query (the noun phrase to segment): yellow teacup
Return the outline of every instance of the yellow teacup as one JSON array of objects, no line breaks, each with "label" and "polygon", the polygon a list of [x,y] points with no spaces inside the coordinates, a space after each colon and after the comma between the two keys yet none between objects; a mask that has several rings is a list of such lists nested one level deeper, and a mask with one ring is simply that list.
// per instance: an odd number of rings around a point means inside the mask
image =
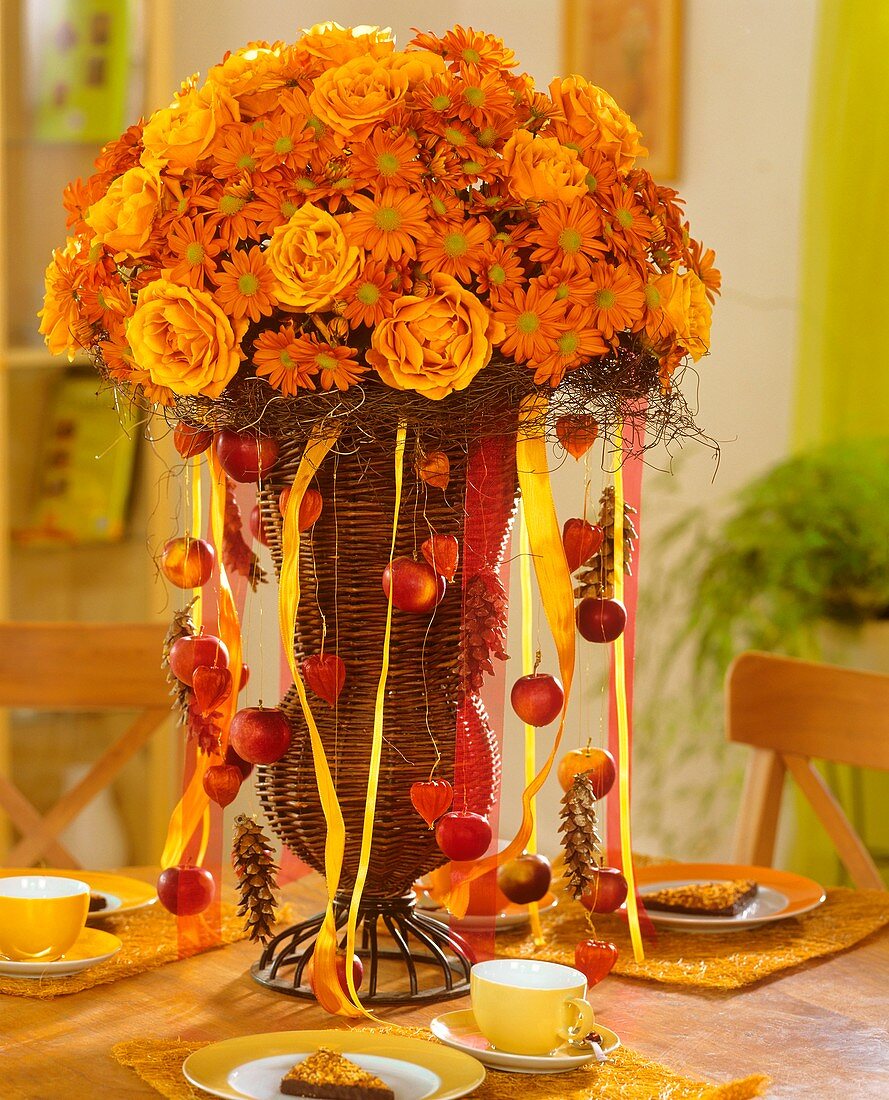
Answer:
[{"label": "yellow teacup", "polygon": [[85,926],[89,904],[89,885],[75,879],[43,876],[36,874],[0,878],[0,954],[13,961],[51,961],[59,958],[71,949]]},{"label": "yellow teacup", "polygon": [[593,1029],[595,1019],[592,1008],[585,999],[587,981],[580,971],[560,964],[516,959],[496,959],[476,964],[471,971],[471,1000],[474,1017],[481,1033],[497,1050],[522,1055],[546,1055],[569,1043],[580,1041]]}]

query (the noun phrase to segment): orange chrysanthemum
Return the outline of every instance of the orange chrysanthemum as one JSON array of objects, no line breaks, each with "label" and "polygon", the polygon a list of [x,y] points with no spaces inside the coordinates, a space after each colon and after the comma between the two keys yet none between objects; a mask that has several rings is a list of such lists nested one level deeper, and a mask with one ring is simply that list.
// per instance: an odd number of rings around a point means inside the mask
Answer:
[{"label": "orange chrysanthemum", "polygon": [[217,130],[211,150],[212,155],[211,170],[213,176],[221,180],[226,180],[232,177],[248,176],[257,170],[257,134],[252,126],[239,122],[232,122]]},{"label": "orange chrysanthemum", "polygon": [[359,379],[368,369],[367,365],[359,362],[356,357],[359,353],[354,349],[344,345],[336,346],[321,341],[313,335],[303,335],[291,344],[288,350],[296,363],[320,375],[321,388],[328,391],[334,387],[341,391],[345,391]]},{"label": "orange chrysanthemum", "polygon": [[203,290],[208,277],[216,272],[216,258],[223,249],[223,243],[215,234],[215,224],[200,213],[192,218],[182,217],[173,222],[169,232],[168,243],[169,251],[176,261],[174,265],[165,269],[165,277],[171,282]]},{"label": "orange chrysanthemum", "polygon": [[492,305],[496,304],[502,296],[511,296],[517,287],[524,282],[525,274],[520,257],[516,249],[506,242],[495,240],[484,251],[481,266],[477,280],[478,290],[488,295]]},{"label": "orange chrysanthemum", "polygon": [[587,199],[575,199],[569,205],[559,200],[544,205],[539,211],[537,227],[528,233],[528,241],[538,246],[531,252],[531,258],[546,266],[554,264],[567,271],[589,271],[597,256],[608,250],[603,235],[601,219],[593,204]]},{"label": "orange chrysanthemum", "polygon": [[278,111],[272,116],[267,117],[264,127],[256,136],[255,153],[257,164],[260,170],[265,172],[278,168],[285,168],[291,171],[301,171],[310,157],[314,146],[314,139],[311,130],[307,129],[304,121],[296,119],[284,111]]},{"label": "orange chrysanthemum", "polygon": [[644,252],[656,233],[656,227],[632,191],[614,187],[601,198],[606,210],[608,238],[615,252],[621,253],[632,252]]},{"label": "orange chrysanthemum", "polygon": [[594,265],[591,275],[593,286],[592,323],[608,341],[618,332],[630,329],[642,316],[645,305],[644,286],[634,271],[626,263],[615,267],[603,262]]},{"label": "orange chrysanthemum", "polygon": [[495,72],[483,72],[477,65],[463,64],[455,75],[454,84],[455,98],[454,102],[456,117],[480,130],[492,124],[492,120],[509,117],[514,111],[514,99],[504,80]]},{"label": "orange chrysanthemum", "polygon": [[590,310],[582,305],[568,307],[558,335],[543,358],[532,360],[531,365],[535,367],[534,382],[539,385],[548,384],[554,387],[558,385],[566,373],[608,352],[609,348],[599,331],[592,326]]},{"label": "orange chrysanthemum", "polygon": [[343,303],[342,316],[353,325],[363,324],[370,327],[375,325],[385,317],[391,316],[393,303],[399,296],[399,291],[394,288],[397,272],[388,269],[383,263],[371,260],[363,268],[356,279],[340,296]]},{"label": "orange chrysanthemum", "polygon": [[388,186],[407,188],[416,187],[422,179],[426,168],[418,158],[419,148],[416,142],[405,133],[396,133],[381,127],[374,130],[367,141],[353,146],[350,162],[350,171],[360,182],[361,187],[371,186],[378,189]]},{"label": "orange chrysanthemum", "polygon": [[357,212],[352,216],[346,228],[350,241],[369,251],[376,260],[397,260],[405,256],[415,259],[417,255],[417,245],[429,239],[428,206],[424,196],[402,188],[384,187],[380,193],[372,197],[361,194],[353,195],[351,201]]},{"label": "orange chrysanthemum", "polygon": [[511,297],[502,296],[493,314],[494,319],[505,326],[506,335],[501,347],[502,352],[521,362],[539,361],[545,358],[558,336],[564,321],[564,307],[556,301],[555,292],[532,283],[527,288],[517,287]]},{"label": "orange chrysanthemum", "polygon": [[512,68],[518,63],[512,50],[506,47],[502,39],[490,34],[459,26],[455,26],[440,38],[431,34],[417,34],[410,44],[420,49],[427,49],[444,57],[448,65],[457,66],[464,64],[480,65],[486,68]]},{"label": "orange chrysanthemum", "polygon": [[429,222],[429,238],[419,249],[419,259],[425,270],[441,272],[454,276],[466,285],[470,282],[473,274],[479,273],[484,265],[484,247],[493,236],[493,227],[485,220],[470,219],[460,224],[435,220]]},{"label": "orange chrysanthemum", "polygon": [[308,194],[316,188],[316,182],[310,177],[303,175],[293,178],[283,178],[274,173],[266,176],[264,182],[257,184],[254,191],[254,198],[251,204],[251,215],[255,222],[258,231],[264,236],[270,236],[277,227],[284,225],[307,199]]},{"label": "orange chrysanthemum", "polygon": [[[714,303],[717,295],[721,293],[721,272],[714,266],[715,258],[715,253],[713,249],[704,250],[700,241],[689,238],[688,243],[688,267],[696,273],[706,289],[706,295],[710,302]],[[688,229],[687,222],[685,228],[687,233]]]},{"label": "orange chrysanthemum", "polygon": [[210,213],[214,218],[217,234],[221,239],[226,250],[231,251],[242,241],[254,237],[255,227],[255,219],[252,208],[250,183],[232,180],[223,188],[209,193],[195,201],[198,207]]},{"label": "orange chrysanthemum", "polygon": [[253,363],[258,376],[267,378],[270,385],[286,396],[293,396],[301,389],[316,390],[314,379],[318,369],[304,359],[300,359],[297,347],[297,337],[293,322],[289,322],[275,330],[269,329],[260,334],[254,343]]},{"label": "orange chrysanthemum", "polygon": [[235,318],[247,317],[255,323],[260,317],[270,315],[277,302],[274,292],[275,279],[267,267],[261,250],[257,245],[247,250],[237,250],[232,253],[231,260],[222,260],[222,271],[213,276],[217,289],[215,297],[222,307]]}]

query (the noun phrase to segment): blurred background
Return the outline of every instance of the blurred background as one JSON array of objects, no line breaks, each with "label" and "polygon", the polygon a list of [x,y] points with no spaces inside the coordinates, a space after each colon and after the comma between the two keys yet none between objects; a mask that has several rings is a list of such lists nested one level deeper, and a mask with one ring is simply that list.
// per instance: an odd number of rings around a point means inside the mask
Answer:
[{"label": "blurred background", "polygon": [[[146,439],[146,425],[116,418],[87,366],[48,359],[37,331],[44,267],[65,236],[61,193],[68,180],[88,174],[99,146],[144,114],[166,103],[179,81],[253,39],[289,39],[316,21],[391,26],[403,46],[415,28],[440,32],[457,22],[501,35],[542,88],[557,74],[574,71],[607,88],[643,129],[656,177],[684,196],[694,236],[716,251],[724,289],[713,316],[712,351],[682,383],[711,442],[649,452],[643,490],[633,801],[636,849],[687,858],[728,858],[745,757],[725,748],[721,684],[730,657],[750,646],[889,671],[889,478],[886,281],[877,259],[879,192],[888,175],[889,117],[882,74],[889,43],[889,6],[861,0],[436,0],[253,0],[1,0],[0,219],[0,616],[13,619],[132,620],[169,617],[173,606],[150,556],[180,529],[184,496],[168,477],[170,443]],[[154,861],[178,778],[179,735],[171,730],[151,744],[70,840],[92,866]],[[113,721],[13,712],[0,732],[0,758],[38,809],[48,806],[116,728]],[[573,702],[565,748],[605,742],[604,648],[581,644],[579,689]],[[274,584],[247,602],[247,643],[254,672],[248,703],[278,695]],[[784,814],[779,863],[839,882],[837,861],[806,812],[792,803]],[[889,845],[879,813],[886,796],[878,776],[833,774],[851,817],[877,855]],[[500,831],[507,834],[519,818],[522,730],[510,714],[504,726],[505,776]],[[560,519],[582,513],[584,482],[570,459],[554,474]],[[559,788],[552,776],[540,801],[540,848],[556,853]]]}]

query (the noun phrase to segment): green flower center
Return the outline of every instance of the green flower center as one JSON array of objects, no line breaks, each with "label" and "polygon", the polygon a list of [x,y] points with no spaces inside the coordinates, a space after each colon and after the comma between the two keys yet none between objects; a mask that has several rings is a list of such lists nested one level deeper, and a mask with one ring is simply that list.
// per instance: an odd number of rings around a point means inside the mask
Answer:
[{"label": "green flower center", "polygon": [[464,173],[471,175],[477,175],[481,173],[483,167],[477,161],[471,160],[467,160],[462,166]]},{"label": "green flower center", "polygon": [[603,309],[611,309],[615,304],[616,298],[614,293],[611,289],[603,288],[596,291],[594,297],[595,302],[598,308]]},{"label": "green flower center", "polygon": [[287,135],[282,135],[281,137],[277,138],[274,144],[273,149],[276,154],[281,155],[287,154],[293,150],[293,143],[291,137]]},{"label": "green flower center", "polygon": [[582,238],[580,233],[575,227],[565,227],[558,236],[558,244],[564,252],[571,254],[577,253],[580,249],[582,242]]},{"label": "green flower center", "polygon": [[391,176],[397,173],[400,166],[400,162],[397,156],[391,153],[384,153],[377,157],[376,163],[379,173],[384,176]]},{"label": "green flower center", "polygon": [[286,349],[282,349],[279,354],[279,360],[281,364],[288,369],[293,369],[295,365],[293,360]]},{"label": "green flower center", "polygon": [[296,205],[292,202],[288,200],[284,200],[281,204],[280,209],[283,216],[289,220],[296,211],[297,209]]},{"label": "green flower center", "polygon": [[588,189],[591,193],[595,192],[598,188],[598,183],[594,173],[588,173],[585,182]]},{"label": "green flower center", "polygon": [[531,311],[524,311],[516,318],[516,326],[519,332],[525,335],[532,335],[540,328],[540,320],[538,315]]},{"label": "green flower center", "polygon": [[443,249],[446,255],[451,258],[456,258],[465,255],[468,249],[468,243],[464,234],[457,232],[452,232],[445,235],[443,242]]},{"label": "green flower center", "polygon": [[446,111],[450,105],[450,97],[444,94],[440,94],[433,97],[430,103],[431,108],[436,111]]},{"label": "green flower center", "polygon": [[634,220],[633,215],[629,210],[622,208],[616,212],[616,221],[625,229],[630,228],[633,224]]},{"label": "green flower center", "polygon": [[660,293],[655,286],[651,284],[647,284],[644,291],[645,299],[647,305],[651,310],[659,307],[661,303],[661,297]]},{"label": "green flower center", "polygon": [[243,154],[236,162],[237,167],[249,170],[255,169],[256,165],[255,159],[250,154]]},{"label": "green flower center", "polygon": [[465,134],[456,128],[447,128],[444,135],[446,140],[452,145],[457,146],[461,146],[465,144],[467,139]]},{"label": "green flower center", "polygon": [[203,263],[205,253],[203,245],[199,242],[190,242],[186,248],[185,253],[185,258],[189,264],[196,265]]},{"label": "green flower center", "polygon": [[296,184],[297,188],[303,191],[307,191],[312,190],[315,186],[314,180],[309,177],[304,176],[296,179]]},{"label": "green flower center", "polygon": [[576,352],[579,345],[579,336],[574,332],[566,332],[559,337],[556,342],[560,354],[567,356],[572,355]]},{"label": "green flower center", "polygon": [[246,272],[239,277],[237,284],[239,292],[244,296],[252,296],[259,290],[259,281],[255,274],[251,272]]},{"label": "green flower center", "polygon": [[316,363],[321,370],[325,370],[332,371],[337,369],[337,362],[336,358],[325,353],[319,353],[315,358]]},{"label": "green flower center", "polygon": [[477,64],[481,62],[481,56],[478,51],[472,48],[467,48],[463,50],[461,55],[463,60],[471,64]]},{"label": "green flower center", "polygon": [[242,210],[245,204],[245,200],[237,195],[226,194],[221,198],[218,208],[221,213],[228,216],[234,215]]},{"label": "green flower center", "polygon": [[436,214],[443,215],[447,212],[447,207],[443,200],[437,196],[432,196],[432,207]]},{"label": "green flower center", "polygon": [[491,284],[498,286],[503,285],[506,281],[507,277],[506,272],[502,265],[498,264],[493,264],[489,270],[488,277]]},{"label": "green flower center", "polygon": [[390,232],[398,229],[401,224],[401,216],[395,208],[389,207],[382,207],[377,210],[374,217],[374,221],[377,228],[385,232]]},{"label": "green flower center", "polygon": [[493,127],[489,126],[483,128],[478,135],[478,141],[481,146],[487,148],[493,146],[497,139],[497,130]]},{"label": "green flower center", "polygon": [[356,297],[359,302],[366,306],[373,306],[378,302],[381,296],[379,288],[374,283],[366,282],[359,287],[356,293]]},{"label": "green flower center", "polygon": [[471,107],[480,107],[484,105],[485,101],[485,94],[482,88],[469,86],[465,89],[463,93],[465,99]]},{"label": "green flower center", "polygon": [[569,287],[564,283],[559,285],[556,291],[556,300],[561,301],[569,297]]}]

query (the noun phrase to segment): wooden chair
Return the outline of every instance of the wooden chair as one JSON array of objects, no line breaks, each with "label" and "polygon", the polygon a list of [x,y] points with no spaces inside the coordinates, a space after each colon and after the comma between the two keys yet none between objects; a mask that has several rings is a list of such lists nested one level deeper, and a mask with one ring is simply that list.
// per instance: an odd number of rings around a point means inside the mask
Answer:
[{"label": "wooden chair", "polygon": [[874,861],[811,759],[889,771],[889,675],[876,674],[750,651],[736,658],[727,675],[727,739],[753,747],[747,771],[735,847],[736,862],[769,866],[772,862],[784,775],[789,770],[825,828],[854,883],[860,888],[886,889]]},{"label": "wooden chair", "polygon": [[42,816],[9,778],[0,774],[0,808],[5,810],[21,837],[4,859],[7,866],[29,866],[44,858],[61,867],[79,867],[78,863],[57,837],[100,792],[107,787],[170,714],[169,688],[160,665],[166,626],[161,623],[44,623],[4,622],[0,624],[0,707],[60,711],[139,710],[137,717],[73,788],[64,794],[50,811]]}]

